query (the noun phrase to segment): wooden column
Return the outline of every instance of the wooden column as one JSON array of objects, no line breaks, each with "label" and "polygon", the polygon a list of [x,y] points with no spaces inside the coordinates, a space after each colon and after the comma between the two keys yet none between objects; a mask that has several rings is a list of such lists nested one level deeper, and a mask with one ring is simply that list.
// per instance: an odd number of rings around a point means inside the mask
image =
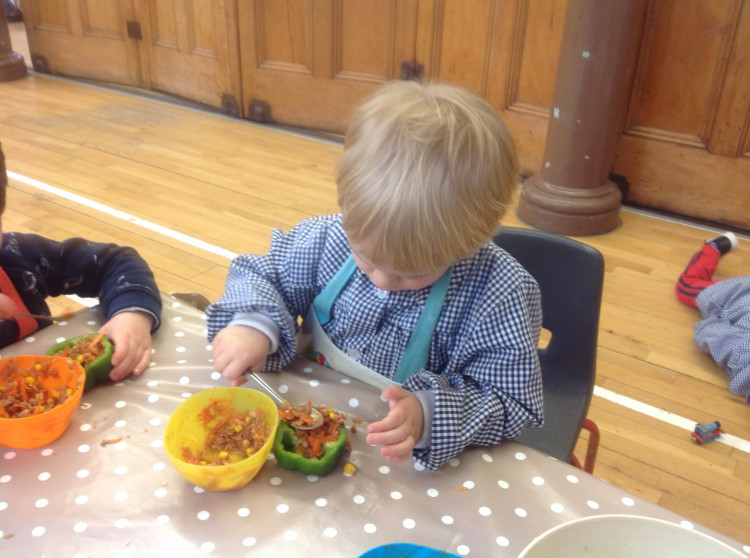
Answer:
[{"label": "wooden column", "polygon": [[10,34],[5,10],[4,6],[0,6],[0,82],[21,79],[27,75],[27,69],[23,58],[20,54],[13,52],[10,39]]},{"label": "wooden column", "polygon": [[543,230],[574,236],[584,236],[605,233],[617,227],[621,202],[620,192],[608,178],[613,165],[617,140],[621,132],[642,12],[642,0],[570,0],[567,11],[553,100],[541,171],[524,182],[518,209],[518,217],[530,225]]}]

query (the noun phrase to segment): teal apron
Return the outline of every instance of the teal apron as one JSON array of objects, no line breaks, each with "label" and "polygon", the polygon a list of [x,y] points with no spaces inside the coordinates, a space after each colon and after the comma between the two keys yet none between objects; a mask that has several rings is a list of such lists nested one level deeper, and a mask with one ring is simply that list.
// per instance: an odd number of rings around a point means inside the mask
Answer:
[{"label": "teal apron", "polygon": [[422,312],[410,337],[396,373],[392,380],[366,367],[335,346],[321,327],[330,321],[333,304],[345,287],[357,268],[351,254],[323,290],[317,295],[303,323],[301,335],[298,346],[309,356],[320,363],[356,379],[381,389],[394,384],[402,384],[412,374],[425,367],[428,359],[430,343],[445,299],[453,270],[452,266],[433,284]]}]

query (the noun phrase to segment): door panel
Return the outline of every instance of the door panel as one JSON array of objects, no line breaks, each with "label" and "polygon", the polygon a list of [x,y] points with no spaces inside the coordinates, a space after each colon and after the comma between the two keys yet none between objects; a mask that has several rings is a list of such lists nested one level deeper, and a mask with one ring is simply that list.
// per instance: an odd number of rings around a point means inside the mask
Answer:
[{"label": "door panel", "polygon": [[32,61],[37,71],[70,75],[138,86],[143,85],[139,69],[137,44],[127,36],[126,22],[134,18],[132,0],[46,0],[24,3],[24,18]]}]

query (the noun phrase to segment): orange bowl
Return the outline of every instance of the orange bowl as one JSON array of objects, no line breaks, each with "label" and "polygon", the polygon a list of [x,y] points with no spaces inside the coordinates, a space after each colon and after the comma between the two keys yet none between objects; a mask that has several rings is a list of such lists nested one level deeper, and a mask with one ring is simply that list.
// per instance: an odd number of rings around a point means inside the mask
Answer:
[{"label": "orange bowl", "polygon": [[[67,392],[67,398],[61,403],[48,410],[37,408],[35,414],[18,418],[10,418],[0,417],[0,445],[20,449],[31,449],[47,445],[60,437],[69,425],[81,399],[85,380],[85,372],[80,364],[69,359],[60,357],[28,355],[0,358],[0,401],[12,396],[21,402],[24,398],[18,388],[18,381],[26,382],[27,397],[32,393],[31,386],[41,387],[49,393],[56,392]],[[33,373],[38,365],[44,370],[45,374]],[[26,378],[34,378],[31,382]]]}]

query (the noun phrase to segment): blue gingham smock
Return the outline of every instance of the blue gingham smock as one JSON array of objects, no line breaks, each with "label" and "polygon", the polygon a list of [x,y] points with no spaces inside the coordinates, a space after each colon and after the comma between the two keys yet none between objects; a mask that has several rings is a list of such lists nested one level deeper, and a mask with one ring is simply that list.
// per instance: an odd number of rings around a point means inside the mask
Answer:
[{"label": "blue gingham smock", "polygon": [[[542,425],[542,383],[537,351],[541,322],[541,296],[535,280],[508,254],[490,242],[471,258],[456,262],[449,288],[430,346],[427,367],[408,378],[403,387],[411,391],[429,390],[435,400],[430,447],[414,450],[414,457],[429,469],[436,469],[470,445],[490,445],[517,436],[523,427]],[[207,309],[209,342],[237,313],[262,312],[270,317],[280,328],[279,350],[269,356],[264,370],[276,370],[290,363],[296,356],[297,317],[305,315],[315,296],[322,290],[352,252],[338,214],[305,220],[288,233],[274,230],[268,255],[243,255],[232,260],[223,297]],[[367,276],[358,269],[333,305],[333,317],[323,329],[337,347],[368,367],[389,378],[393,377],[430,290],[387,292],[375,287]]]},{"label": "blue gingham smock", "polygon": [[750,404],[750,276],[740,276],[734,278],[723,280],[706,287],[696,299],[697,306],[704,318],[695,325],[694,340],[700,349],[710,354],[719,365],[726,369],[731,377],[729,388],[733,393],[744,396]]}]

